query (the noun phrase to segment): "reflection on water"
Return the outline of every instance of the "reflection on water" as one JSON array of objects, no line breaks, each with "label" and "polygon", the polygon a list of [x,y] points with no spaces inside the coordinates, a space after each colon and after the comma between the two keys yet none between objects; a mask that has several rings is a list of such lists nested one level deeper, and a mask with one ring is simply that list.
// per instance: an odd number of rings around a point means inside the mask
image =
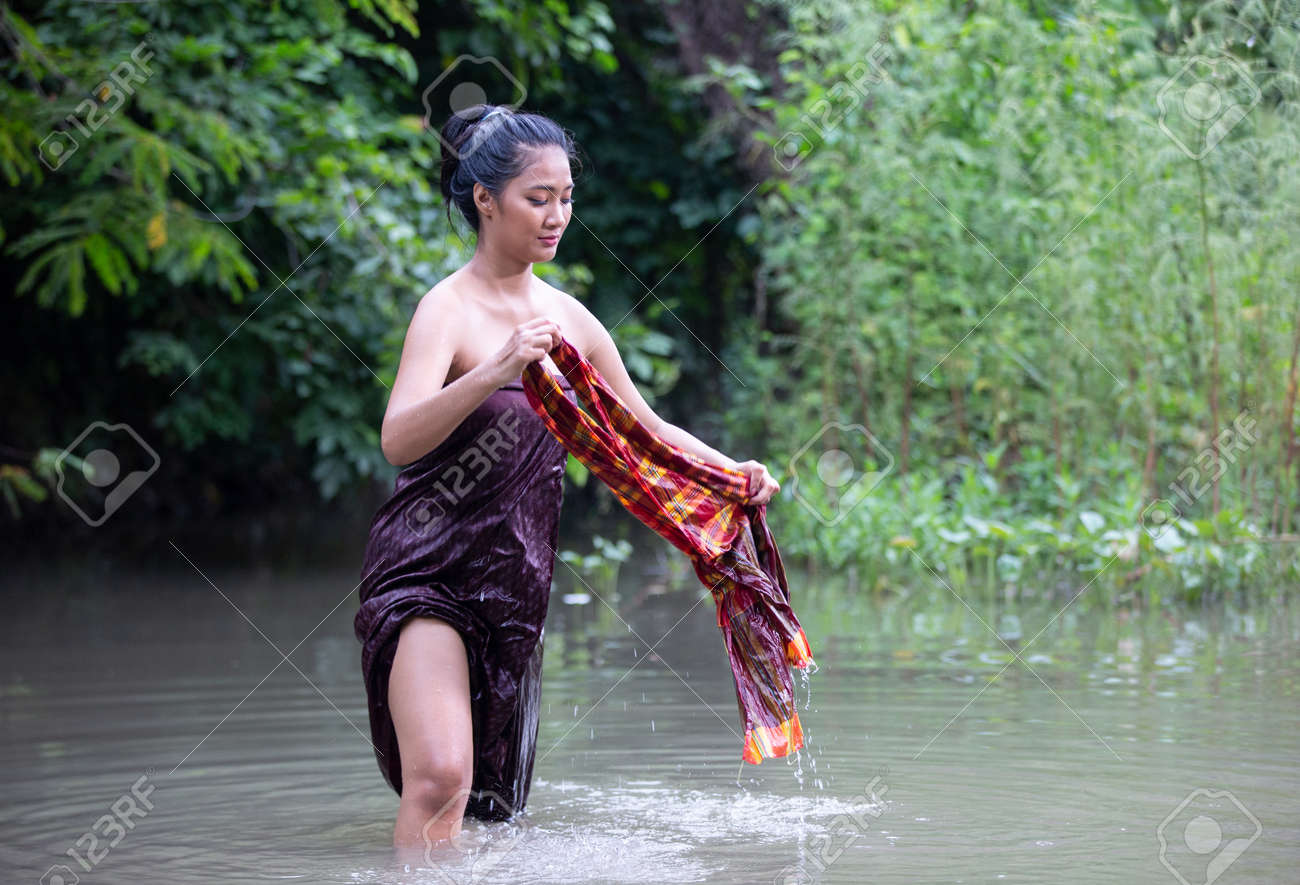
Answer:
[{"label": "reflection on water", "polygon": [[1096,598],[1013,607],[920,584],[902,596],[879,598],[791,575],[797,610],[814,646],[820,672],[796,686],[808,745],[796,758],[743,765],[735,694],[709,600],[702,587],[629,563],[618,589],[582,585],[560,564],[548,622],[538,762],[527,814],[508,824],[468,821],[461,843],[396,863],[388,846],[397,800],[380,777],[370,749],[358,645],[351,633],[356,577],[346,565],[282,571],[220,566],[220,555],[168,549],[153,567],[13,571],[6,579],[2,746],[6,801],[0,822],[5,881],[170,882],[297,880],[312,882],[1001,882],[1178,882],[1166,863],[1192,882],[1292,882],[1298,853],[1296,685],[1300,621],[1293,608],[1115,611]]}]

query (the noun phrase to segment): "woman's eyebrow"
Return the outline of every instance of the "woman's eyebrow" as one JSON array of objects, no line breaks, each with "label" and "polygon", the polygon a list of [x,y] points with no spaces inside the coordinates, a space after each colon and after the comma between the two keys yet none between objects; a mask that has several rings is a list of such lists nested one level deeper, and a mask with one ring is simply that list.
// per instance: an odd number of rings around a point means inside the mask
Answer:
[{"label": "woman's eyebrow", "polygon": [[[526,188],[526,191],[531,191],[539,189],[544,189],[553,192],[559,188],[555,185],[545,184],[539,184]],[[565,185],[563,189],[568,189],[574,186],[571,181],[569,184]]]}]

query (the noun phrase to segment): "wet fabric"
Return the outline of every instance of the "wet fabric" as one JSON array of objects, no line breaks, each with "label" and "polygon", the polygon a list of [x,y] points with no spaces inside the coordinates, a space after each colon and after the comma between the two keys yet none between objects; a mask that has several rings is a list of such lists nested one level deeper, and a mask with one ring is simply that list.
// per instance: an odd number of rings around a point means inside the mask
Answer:
[{"label": "wet fabric", "polygon": [[640,423],[589,362],[565,339],[550,355],[563,375],[559,378],[539,362],[529,363],[522,374],[527,400],[552,435],[612,490],[627,510],[690,557],[698,578],[709,588],[716,605],[717,621],[732,670],[744,734],[742,757],[748,763],[788,755],[803,745],[802,729],[795,707],[790,665],[806,668],[814,663],[808,641],[789,604],[789,591],[779,552],[766,522],[766,505],[746,505],[748,474],[707,462],[661,438]]},{"label": "wet fabric", "polygon": [[469,669],[474,752],[473,784],[465,814],[487,820],[503,820],[525,807],[535,758],[544,624],[551,584],[567,454],[529,406],[521,377],[493,392],[436,448],[399,471],[393,492],[373,516],[365,552],[354,630],[362,646],[362,669],[367,693],[372,742],[384,780],[400,795],[402,791],[401,761],[388,702],[388,681],[401,625],[413,616],[433,616],[453,625],[464,641]]}]

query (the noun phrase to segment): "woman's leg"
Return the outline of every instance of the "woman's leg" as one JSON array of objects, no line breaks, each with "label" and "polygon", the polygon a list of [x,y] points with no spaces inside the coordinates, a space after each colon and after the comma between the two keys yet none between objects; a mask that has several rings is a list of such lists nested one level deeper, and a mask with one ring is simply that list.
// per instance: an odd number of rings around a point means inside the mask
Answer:
[{"label": "woman's leg", "polygon": [[473,776],[473,738],[466,648],[457,630],[443,620],[430,617],[411,617],[401,628],[389,679],[388,701],[399,748],[403,789],[394,830],[395,847],[419,847],[458,836]]}]

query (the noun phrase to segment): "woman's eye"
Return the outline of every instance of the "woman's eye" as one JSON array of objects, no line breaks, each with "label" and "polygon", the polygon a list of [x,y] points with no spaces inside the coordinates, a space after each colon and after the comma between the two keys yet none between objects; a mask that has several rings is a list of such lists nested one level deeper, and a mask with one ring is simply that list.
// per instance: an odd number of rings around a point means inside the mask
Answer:
[{"label": "woman's eye", "polygon": [[[531,202],[535,205],[541,206],[546,204],[549,201],[543,200],[530,199],[530,203]],[[572,198],[567,199],[562,199],[561,202],[567,204],[571,204],[575,202]]]}]

